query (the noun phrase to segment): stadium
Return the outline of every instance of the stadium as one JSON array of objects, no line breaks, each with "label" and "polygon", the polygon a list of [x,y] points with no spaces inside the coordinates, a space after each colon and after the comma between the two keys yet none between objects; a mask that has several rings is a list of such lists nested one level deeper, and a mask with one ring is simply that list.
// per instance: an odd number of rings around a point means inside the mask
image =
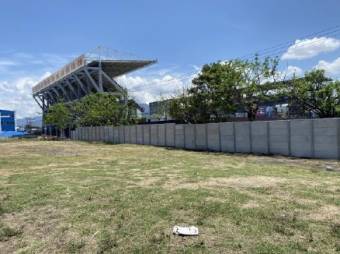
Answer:
[{"label": "stadium", "polygon": [[122,103],[127,103],[127,89],[116,82],[115,78],[150,65],[156,63],[158,60],[143,60],[125,56],[121,57],[109,50],[103,51],[101,47],[94,52],[83,54],[78,57],[48,77],[41,81],[32,88],[33,97],[42,110],[44,115],[50,106],[60,102],[70,102],[78,100],[92,93],[108,92],[116,95]]}]

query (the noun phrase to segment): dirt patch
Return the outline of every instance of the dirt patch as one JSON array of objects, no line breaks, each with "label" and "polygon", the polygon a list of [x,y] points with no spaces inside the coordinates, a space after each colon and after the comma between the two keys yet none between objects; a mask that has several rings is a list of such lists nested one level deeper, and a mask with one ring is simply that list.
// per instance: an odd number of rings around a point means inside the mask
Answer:
[{"label": "dirt patch", "polygon": [[330,205],[326,205],[321,207],[315,211],[309,214],[305,217],[307,219],[319,221],[331,221],[335,223],[340,223],[340,207],[338,206]]},{"label": "dirt patch", "polygon": [[129,182],[133,185],[135,185],[141,187],[148,187],[153,186],[162,179],[159,177],[148,177],[146,178],[142,178],[135,180],[137,181]]},{"label": "dirt patch", "polygon": [[241,208],[247,209],[256,208],[260,206],[256,201],[252,200],[242,205]]},{"label": "dirt patch", "polygon": [[285,182],[287,179],[279,177],[255,176],[249,176],[247,177],[235,177],[221,178],[223,177],[217,178],[207,178],[209,179],[190,183],[186,182],[182,182],[177,181],[173,183],[171,181],[166,183],[164,187],[168,189],[182,189],[180,188],[186,189],[209,188],[219,188],[228,187],[240,189],[249,188],[257,188],[274,187],[280,184]]}]

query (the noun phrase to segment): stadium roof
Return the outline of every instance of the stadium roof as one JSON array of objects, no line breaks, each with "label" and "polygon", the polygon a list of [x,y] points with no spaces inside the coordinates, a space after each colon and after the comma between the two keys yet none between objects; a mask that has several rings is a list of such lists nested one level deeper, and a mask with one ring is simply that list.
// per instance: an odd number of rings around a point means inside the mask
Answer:
[{"label": "stadium roof", "polygon": [[33,97],[43,110],[47,109],[51,105],[60,101],[67,102],[79,99],[93,92],[108,92],[115,93],[119,96],[126,95],[126,89],[119,85],[114,79],[114,78],[157,62],[157,60],[139,60],[134,57],[117,56],[117,54],[105,54],[101,53],[90,53],[81,55],[57,71],[41,81],[32,88]]}]

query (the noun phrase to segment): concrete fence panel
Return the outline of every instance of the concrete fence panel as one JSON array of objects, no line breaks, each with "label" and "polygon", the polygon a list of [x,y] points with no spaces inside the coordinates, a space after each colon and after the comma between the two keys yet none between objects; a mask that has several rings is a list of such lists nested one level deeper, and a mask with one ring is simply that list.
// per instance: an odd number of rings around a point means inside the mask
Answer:
[{"label": "concrete fence panel", "polygon": [[81,140],[85,140],[84,141],[88,140],[88,127],[82,127],[80,131],[81,132],[80,136],[81,134]]},{"label": "concrete fence panel", "polygon": [[251,151],[251,133],[250,122],[235,122],[235,136],[236,148],[236,152],[243,153],[250,153]]},{"label": "concrete fence panel", "polygon": [[167,123],[166,125],[165,123],[166,133],[166,146],[170,147],[174,147],[175,145],[175,124],[173,123]]},{"label": "concrete fence panel", "polygon": [[113,143],[115,144],[119,144],[119,127],[115,126],[114,128],[113,126]]},{"label": "concrete fence panel", "polygon": [[96,141],[102,142],[100,141],[104,141],[104,126],[98,126],[98,140]]},{"label": "concrete fence panel", "polygon": [[149,125],[143,125],[143,144],[146,145],[150,145],[151,143],[150,136],[151,130],[151,126]]},{"label": "concrete fence panel", "polygon": [[253,153],[266,154],[270,153],[269,152],[269,139],[268,132],[269,126],[268,122],[262,121],[258,121],[256,122],[251,122],[251,143],[252,141],[251,148]]},{"label": "concrete fence panel", "polygon": [[153,124],[151,125],[150,126],[150,141],[151,145],[157,146],[158,144],[158,124]]},{"label": "concrete fence panel", "polygon": [[302,120],[298,119],[300,120],[292,120],[290,123],[290,129],[291,151],[291,155],[297,157],[314,157],[313,124],[313,120]]},{"label": "concrete fence panel", "polygon": [[124,143],[127,144],[131,142],[130,139],[130,126],[124,126]]},{"label": "concrete fence panel", "polygon": [[184,129],[184,124],[179,124],[175,126],[175,147],[178,148],[185,148],[185,139],[184,134],[185,136]]},{"label": "concrete fence panel", "polygon": [[131,126],[130,127],[130,143],[133,144],[137,144],[137,128],[136,130],[137,126],[135,125]]},{"label": "concrete fence panel", "polygon": [[78,133],[79,137],[78,135],[78,140],[82,140],[83,129],[84,128],[80,127]]},{"label": "concrete fence panel", "polygon": [[136,143],[139,144],[143,144],[143,125],[137,125],[136,128]]},{"label": "concrete fence panel", "polygon": [[96,128],[93,126],[91,126],[91,140],[93,143],[96,139]]},{"label": "concrete fence panel", "polygon": [[118,126],[119,140],[119,144],[124,144],[124,138],[125,136],[124,131],[124,129],[125,131],[124,126]]},{"label": "concrete fence panel", "polygon": [[219,124],[220,126],[221,144],[221,151],[224,152],[236,152],[235,145],[235,140],[234,131],[235,131],[233,122],[225,122]]},{"label": "concrete fence panel", "polygon": [[93,136],[93,140],[91,141],[95,142],[97,139],[97,127],[93,126],[92,128]]},{"label": "concrete fence panel", "polygon": [[92,128],[93,136],[92,142],[93,140],[93,142],[97,140],[97,127],[93,126]]},{"label": "concrete fence panel", "polygon": [[158,127],[158,145],[161,146],[166,146],[166,128],[165,124],[159,124]]},{"label": "concrete fence panel", "polygon": [[81,132],[81,139],[82,141],[86,141],[86,127],[82,127]]},{"label": "concrete fence panel", "polygon": [[314,124],[313,132],[314,140],[314,153],[315,157],[328,159],[332,158],[336,158],[340,159],[339,150],[340,149],[339,142],[339,132],[340,124],[339,119],[334,118],[332,119],[317,119],[313,120]]},{"label": "concrete fence panel", "polygon": [[268,131],[269,141],[269,153],[273,154],[290,155],[291,151],[289,150],[291,149],[290,142],[290,121],[281,120],[279,121],[270,121],[268,125],[269,125]]},{"label": "concrete fence panel", "polygon": [[185,125],[184,126],[184,144],[186,149],[194,150],[196,148],[195,141],[195,125],[191,124],[187,124]]},{"label": "concrete fence panel", "polygon": [[109,141],[110,143],[114,143],[114,127],[112,126],[107,127],[110,129],[108,129],[109,137]]},{"label": "concrete fence panel", "polygon": [[195,127],[195,145],[197,150],[201,150],[202,151],[207,150],[208,147],[207,142],[207,125],[205,124],[196,124]]},{"label": "concrete fence panel", "polygon": [[208,150],[213,151],[221,151],[220,132],[219,124],[217,123],[208,123],[207,126],[207,140]]}]

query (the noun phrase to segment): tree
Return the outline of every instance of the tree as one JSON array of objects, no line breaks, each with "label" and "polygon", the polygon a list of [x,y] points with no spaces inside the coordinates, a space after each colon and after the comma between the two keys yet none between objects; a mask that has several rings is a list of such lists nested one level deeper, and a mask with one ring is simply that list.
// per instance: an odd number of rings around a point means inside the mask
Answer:
[{"label": "tree", "polygon": [[50,106],[44,120],[46,124],[50,124],[56,126],[61,132],[62,137],[64,134],[64,130],[69,127],[72,123],[72,117],[70,109],[66,104],[62,103],[57,103],[57,104]]},{"label": "tree", "polygon": [[248,120],[252,121],[256,119],[256,114],[259,108],[259,104],[275,99],[276,96],[279,96],[280,92],[274,90],[279,88],[279,86],[275,87],[282,78],[277,70],[278,64],[278,58],[265,58],[262,62],[257,55],[254,59],[255,60],[242,62],[244,67],[242,70],[244,72],[242,73],[243,77],[238,90],[239,95],[237,99],[240,106],[246,111],[248,116]]},{"label": "tree", "polygon": [[83,98],[74,104],[73,111],[74,122],[79,126],[90,126],[113,125],[124,124],[128,123],[131,118],[131,112],[127,109],[132,107],[131,103],[127,105],[120,101],[118,97],[109,93],[94,93],[96,94],[91,94]]},{"label": "tree", "polygon": [[[218,62],[203,66],[201,73],[192,82],[192,87],[187,90],[183,95],[174,100],[171,105],[170,110],[172,117],[179,120],[197,123],[200,122],[221,121],[227,119],[229,115],[234,113],[239,109],[247,111],[249,120],[254,120],[260,104],[272,99],[279,94],[277,91],[273,92],[276,88],[274,85],[279,77],[277,69],[278,61],[276,58],[267,58],[261,62],[257,55],[253,61],[233,60],[225,62]],[[267,84],[271,84],[269,89]]]},{"label": "tree", "polygon": [[170,113],[173,118],[193,123],[208,122],[212,120],[216,121],[220,121],[227,118],[229,114],[234,113],[237,108],[235,101],[235,96],[237,93],[237,89],[243,79],[242,75],[244,66],[242,61],[231,61],[229,62],[220,62],[204,65],[201,72],[192,82],[192,87],[188,89],[185,93],[171,103],[170,108]]},{"label": "tree", "polygon": [[291,103],[297,104],[303,111],[312,112],[316,113],[320,118],[329,117],[334,117],[339,115],[340,97],[340,81],[333,81],[329,78],[325,76],[325,70],[312,70],[314,71],[307,72],[303,78],[296,79],[296,78],[291,81],[291,85],[287,89],[287,95],[289,96]]}]

